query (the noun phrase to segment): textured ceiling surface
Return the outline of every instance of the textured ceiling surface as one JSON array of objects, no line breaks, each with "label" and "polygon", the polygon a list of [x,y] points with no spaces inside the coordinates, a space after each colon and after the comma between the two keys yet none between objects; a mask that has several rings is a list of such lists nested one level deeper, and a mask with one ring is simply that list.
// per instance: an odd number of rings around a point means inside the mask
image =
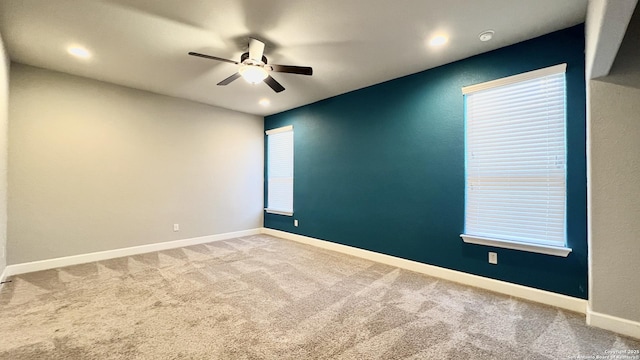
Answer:
[{"label": "textured ceiling surface", "polygon": [[[4,0],[0,2],[0,31],[12,60],[18,62],[253,114],[268,115],[492,50],[584,22],[588,0],[452,0],[442,1],[420,0],[325,0],[319,1],[283,0]],[[225,87],[215,84],[237,71],[237,65],[188,56],[190,50],[237,61],[246,50],[250,35],[266,43],[265,53],[270,63],[313,67],[313,77],[279,73],[272,74],[287,90],[276,95],[266,84],[251,85],[239,79]],[[92,55],[87,59],[77,59],[67,53],[68,46],[85,47]],[[448,36],[448,44],[436,47],[429,46],[429,39],[438,34]],[[480,42],[477,36],[487,28],[496,31],[492,41]],[[271,105],[263,106],[257,102],[267,98]]]}]

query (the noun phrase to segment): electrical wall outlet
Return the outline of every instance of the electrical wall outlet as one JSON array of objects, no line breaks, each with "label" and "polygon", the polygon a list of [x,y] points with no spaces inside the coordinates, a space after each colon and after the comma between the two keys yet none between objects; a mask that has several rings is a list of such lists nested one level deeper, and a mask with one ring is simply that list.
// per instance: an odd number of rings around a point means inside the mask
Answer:
[{"label": "electrical wall outlet", "polygon": [[175,232],[179,231],[179,224],[173,224],[173,231]]},{"label": "electrical wall outlet", "polygon": [[294,226],[297,227],[298,227],[298,220],[296,219],[294,219]]},{"label": "electrical wall outlet", "polygon": [[489,252],[488,255],[488,260],[490,264],[497,264],[498,260],[497,255],[497,253],[493,252]]}]

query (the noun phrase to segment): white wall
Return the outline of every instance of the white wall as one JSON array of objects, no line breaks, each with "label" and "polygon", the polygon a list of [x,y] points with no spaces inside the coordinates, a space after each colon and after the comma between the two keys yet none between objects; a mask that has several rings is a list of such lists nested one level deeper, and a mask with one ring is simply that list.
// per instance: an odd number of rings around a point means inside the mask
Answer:
[{"label": "white wall", "polygon": [[[590,306],[593,312],[617,318],[635,323],[628,326],[626,334],[640,337],[640,243],[638,239],[640,232],[640,69],[638,65],[640,61],[640,10],[636,8],[609,75],[589,82],[589,190],[590,225],[590,275],[591,279]],[[600,317],[599,322],[608,321],[606,317]],[[609,325],[612,330],[620,330]]]},{"label": "white wall", "polygon": [[0,278],[6,267],[6,251],[7,229],[7,135],[8,113],[8,97],[9,75],[9,62],[8,55],[5,50],[2,38],[0,35]]},{"label": "white wall", "polygon": [[593,311],[640,322],[640,243],[638,239],[640,232],[640,90],[594,80],[590,81],[591,110],[591,202],[591,238],[592,278],[591,307]]},{"label": "white wall", "polygon": [[[60,73],[13,63],[10,70],[8,245],[8,264],[14,264],[53,258],[257,228],[262,226],[263,190],[263,118]],[[173,232],[173,223],[180,223],[180,232]]]}]

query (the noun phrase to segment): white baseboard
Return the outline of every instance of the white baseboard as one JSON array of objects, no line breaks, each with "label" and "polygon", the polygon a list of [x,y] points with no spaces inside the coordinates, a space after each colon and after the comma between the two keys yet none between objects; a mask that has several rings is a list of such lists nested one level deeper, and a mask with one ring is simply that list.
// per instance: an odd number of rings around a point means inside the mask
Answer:
[{"label": "white baseboard", "polygon": [[304,236],[267,228],[263,228],[262,233],[342,253],[393,266],[466,285],[480,288],[507,295],[580,313],[586,314],[587,300],[577,298],[502,281],[430,265],[362,249]]},{"label": "white baseboard", "polygon": [[588,308],[586,320],[588,325],[591,326],[600,328],[618,333],[635,338],[640,339],[640,322],[633,321],[601,313],[595,312]]},{"label": "white baseboard", "polygon": [[5,268],[0,275],[0,289],[2,288],[2,284],[1,283],[5,281],[5,280],[8,275],[6,270],[6,266]]},{"label": "white baseboard", "polygon": [[2,276],[9,276],[62,267],[128,256],[183,247],[194,245],[202,244],[234,238],[260,234],[261,228],[247,230],[199,237],[178,240],[131,247],[97,252],[57,258],[18,264],[7,266]]}]

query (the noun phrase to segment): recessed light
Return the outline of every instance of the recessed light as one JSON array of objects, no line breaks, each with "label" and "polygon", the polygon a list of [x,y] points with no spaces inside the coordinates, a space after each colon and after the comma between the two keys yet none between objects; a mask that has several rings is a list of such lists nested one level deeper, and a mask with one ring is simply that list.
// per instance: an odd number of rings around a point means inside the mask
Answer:
[{"label": "recessed light", "polygon": [[86,49],[82,47],[78,46],[72,46],[67,49],[68,53],[72,55],[77,57],[86,59],[90,57],[91,56],[90,52]]},{"label": "recessed light", "polygon": [[438,46],[443,45],[448,42],[448,38],[446,36],[442,35],[436,35],[438,36],[434,36],[429,42],[429,45],[434,46]]},{"label": "recessed light", "polygon": [[262,106],[269,106],[270,104],[270,100],[265,98],[259,101],[259,104]]},{"label": "recessed light", "polygon": [[490,30],[486,30],[479,34],[479,39],[484,42],[491,40],[495,32],[496,31]]}]

